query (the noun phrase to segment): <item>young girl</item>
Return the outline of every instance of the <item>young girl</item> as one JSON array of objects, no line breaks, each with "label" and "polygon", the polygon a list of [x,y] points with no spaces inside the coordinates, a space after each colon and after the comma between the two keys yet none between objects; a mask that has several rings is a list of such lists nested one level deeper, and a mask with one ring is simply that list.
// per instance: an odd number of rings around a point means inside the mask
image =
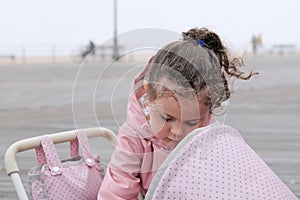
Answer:
[{"label": "young girl", "polygon": [[171,42],[157,52],[150,60],[144,71],[139,74],[133,82],[128,103],[128,112],[126,121],[119,130],[118,139],[119,143],[114,152],[98,195],[98,199],[137,199],[139,194],[145,196],[154,175],[168,155],[186,135],[195,129],[212,124],[215,120],[213,116],[214,110],[230,97],[230,93],[227,78],[248,79],[254,75],[252,72],[246,76],[237,68],[244,63],[238,58],[230,58],[226,49],[217,34],[205,28],[195,28],[183,33],[183,40]]}]

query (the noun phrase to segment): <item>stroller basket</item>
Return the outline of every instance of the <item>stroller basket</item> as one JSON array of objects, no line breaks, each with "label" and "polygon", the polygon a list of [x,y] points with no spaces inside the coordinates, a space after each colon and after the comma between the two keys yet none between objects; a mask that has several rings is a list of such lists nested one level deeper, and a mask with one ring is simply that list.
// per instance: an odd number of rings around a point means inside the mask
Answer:
[{"label": "stroller basket", "polygon": [[[6,172],[11,178],[17,194],[18,198],[23,200],[27,200],[28,197],[21,179],[20,175],[20,171],[16,161],[16,155],[17,153],[25,151],[39,147],[41,144],[39,137],[34,137],[21,140],[14,143],[7,149],[5,156],[4,161]],[[117,136],[109,129],[101,127],[96,127],[92,128],[80,129],[85,132],[88,138],[100,137],[104,137],[110,141],[113,146],[117,146]],[[49,135],[52,140],[54,144],[68,142],[76,139],[76,133],[73,129],[72,131],[67,131],[63,132],[55,133]]]}]

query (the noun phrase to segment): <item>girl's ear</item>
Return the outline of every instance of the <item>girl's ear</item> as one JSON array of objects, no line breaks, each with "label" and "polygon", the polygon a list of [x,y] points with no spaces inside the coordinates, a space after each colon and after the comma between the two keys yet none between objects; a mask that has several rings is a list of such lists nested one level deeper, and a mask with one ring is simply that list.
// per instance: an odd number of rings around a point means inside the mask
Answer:
[{"label": "girl's ear", "polygon": [[144,90],[147,95],[149,96],[150,88],[149,83],[145,80],[144,79],[143,84]]}]

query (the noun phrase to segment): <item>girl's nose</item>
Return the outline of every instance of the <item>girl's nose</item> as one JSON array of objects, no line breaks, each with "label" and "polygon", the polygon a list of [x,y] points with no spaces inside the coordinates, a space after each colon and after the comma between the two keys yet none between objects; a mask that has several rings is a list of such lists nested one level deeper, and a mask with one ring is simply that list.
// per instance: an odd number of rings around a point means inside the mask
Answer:
[{"label": "girl's nose", "polygon": [[183,133],[182,127],[180,123],[176,123],[172,124],[172,125],[170,129],[170,131],[174,137],[180,137]]}]

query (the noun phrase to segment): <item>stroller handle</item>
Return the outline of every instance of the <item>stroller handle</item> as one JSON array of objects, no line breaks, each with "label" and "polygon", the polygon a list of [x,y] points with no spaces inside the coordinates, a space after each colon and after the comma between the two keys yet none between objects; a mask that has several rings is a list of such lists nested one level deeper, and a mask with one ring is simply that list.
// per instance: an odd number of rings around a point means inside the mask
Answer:
[{"label": "stroller handle", "polygon": [[[21,140],[14,143],[8,148],[5,154],[4,162],[7,174],[10,175],[13,173],[19,173],[19,169],[16,160],[16,153],[36,148],[40,146],[41,145],[39,137],[37,136],[38,137],[34,137]],[[108,139],[114,147],[115,146],[117,145],[117,137],[114,132],[113,132],[109,129],[101,127],[94,127],[92,128],[88,128],[82,129],[87,135],[88,138],[97,137],[104,137]],[[52,139],[54,144],[66,142],[77,139],[76,138],[76,131],[73,130],[51,134],[49,135],[51,139]]]}]

